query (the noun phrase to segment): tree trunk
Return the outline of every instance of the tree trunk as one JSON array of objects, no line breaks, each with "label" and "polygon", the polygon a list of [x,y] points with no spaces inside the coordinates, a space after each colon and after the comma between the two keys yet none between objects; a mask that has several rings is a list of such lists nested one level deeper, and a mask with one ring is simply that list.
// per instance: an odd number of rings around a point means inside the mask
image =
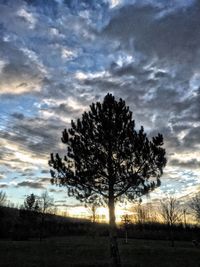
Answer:
[{"label": "tree trunk", "polygon": [[117,239],[117,235],[115,217],[115,208],[114,197],[111,196],[109,199],[109,222],[110,234],[109,232],[110,238],[110,244],[111,262],[111,266],[114,267],[121,267],[121,263],[120,258],[118,247]]},{"label": "tree trunk", "polygon": [[[112,140],[113,139],[109,138],[108,158],[107,162],[108,166],[109,182],[109,197],[108,201],[109,215],[109,228],[110,246],[111,266],[114,267],[121,267],[120,255],[119,254],[117,239],[117,233],[115,217],[115,206],[114,189],[115,177],[113,168],[113,164],[112,153],[113,155],[112,148]],[[112,114],[110,109],[109,113],[110,121],[112,121]]]}]

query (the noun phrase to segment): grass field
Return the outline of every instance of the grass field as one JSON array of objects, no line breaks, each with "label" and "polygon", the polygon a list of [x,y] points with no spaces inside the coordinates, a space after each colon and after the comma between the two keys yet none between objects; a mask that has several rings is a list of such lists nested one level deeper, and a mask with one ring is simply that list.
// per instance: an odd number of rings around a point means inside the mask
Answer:
[{"label": "grass field", "polygon": [[[98,267],[109,266],[109,242],[107,238],[77,237],[53,238],[41,241],[41,244],[38,240],[26,241],[0,241],[0,267],[62,267],[89,267],[96,266]],[[165,241],[130,240],[126,245],[122,239],[119,242],[119,246],[121,257],[123,267],[200,267],[200,248],[194,248],[190,242],[176,242],[174,248],[170,247],[170,243]]]}]

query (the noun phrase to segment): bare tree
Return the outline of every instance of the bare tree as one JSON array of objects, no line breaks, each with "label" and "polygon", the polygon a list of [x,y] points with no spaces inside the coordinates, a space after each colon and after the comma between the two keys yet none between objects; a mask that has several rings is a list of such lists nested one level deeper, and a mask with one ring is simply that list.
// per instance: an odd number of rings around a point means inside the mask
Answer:
[{"label": "bare tree", "polygon": [[145,205],[147,221],[150,223],[154,223],[158,221],[157,207],[154,203],[154,206],[152,203],[148,203]]},{"label": "bare tree", "polygon": [[97,210],[99,206],[94,202],[94,203],[89,204],[91,205],[87,205],[88,210],[91,214],[91,218],[93,223],[95,223],[97,219]]},{"label": "bare tree", "polygon": [[161,201],[161,207],[160,214],[165,223],[168,225],[169,233],[170,231],[171,243],[173,247],[174,245],[174,238],[173,229],[175,225],[181,221],[182,213],[180,209],[178,200],[176,198],[172,197],[171,197]]},{"label": "bare tree", "polygon": [[92,222],[95,223],[97,219],[97,209],[102,206],[105,206],[105,204],[102,198],[99,198],[97,194],[96,196],[95,193],[93,196],[89,197],[87,203],[85,204],[88,209],[88,210],[91,215]]},{"label": "bare tree", "polygon": [[51,213],[52,209],[54,205],[54,201],[52,197],[50,195],[49,197],[48,191],[44,191],[39,198],[39,202],[40,212],[43,214],[47,213]]},{"label": "bare tree", "polygon": [[39,198],[39,204],[41,216],[41,220],[40,235],[40,241],[42,240],[44,231],[45,218],[45,214],[47,213],[51,213],[53,210],[54,205],[54,201],[52,197],[50,197],[47,191],[44,191]]},{"label": "bare tree", "polygon": [[6,194],[5,192],[1,191],[0,192],[0,225],[2,225],[2,221],[4,216],[5,215],[2,207],[5,205],[7,199]]},{"label": "bare tree", "polygon": [[6,202],[7,198],[6,193],[2,191],[0,191],[0,206],[4,206]]},{"label": "bare tree", "polygon": [[199,224],[200,221],[200,192],[196,194],[189,203],[189,207],[194,215],[195,215],[196,219]]},{"label": "bare tree", "polygon": [[178,200],[176,198],[172,197],[166,199],[162,201],[161,202],[161,213],[160,213],[165,223],[170,226],[173,226],[181,221],[181,218],[182,214],[180,209]]},{"label": "bare tree", "polygon": [[136,214],[136,222],[141,225],[142,225],[148,220],[148,216],[146,208],[140,203],[142,202],[139,202],[134,208],[134,210]]}]

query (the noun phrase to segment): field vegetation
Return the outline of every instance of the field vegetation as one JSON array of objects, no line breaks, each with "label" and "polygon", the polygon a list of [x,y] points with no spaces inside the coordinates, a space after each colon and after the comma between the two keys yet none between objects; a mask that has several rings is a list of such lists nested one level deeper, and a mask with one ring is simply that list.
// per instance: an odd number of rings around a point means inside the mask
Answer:
[{"label": "field vegetation", "polygon": [[[97,266],[98,267],[109,266],[109,242],[108,237],[93,237],[86,235],[88,236],[74,236],[50,238],[46,239],[41,242],[35,239],[27,241],[0,241],[0,266],[3,267],[50,267],[60,266],[87,267]],[[171,247],[169,241],[136,239],[129,239],[127,245],[122,237],[119,240],[119,248],[123,267],[153,267],[157,266],[162,267],[200,267],[200,248],[193,246],[192,242],[186,241],[177,241],[175,247]]]},{"label": "field vegetation", "polygon": [[[36,267],[71,266],[77,267],[86,266],[109,266],[110,255],[109,240],[109,224],[95,223],[89,220],[68,218],[50,214],[43,215],[38,212],[20,209],[5,207],[1,207],[0,250],[0,267]],[[153,222],[149,222],[145,220],[139,220],[134,223],[130,222],[125,226],[123,223],[118,226],[117,233],[119,244],[119,249],[122,266],[144,267],[153,267],[157,266],[162,267],[200,267],[200,248],[198,244],[194,244],[193,240],[200,240],[200,227],[192,225],[186,226],[182,223],[174,225],[170,230],[166,223]],[[173,230],[174,247],[172,247],[171,240],[171,230]],[[43,233],[42,240],[40,230],[41,222],[43,222]]]}]

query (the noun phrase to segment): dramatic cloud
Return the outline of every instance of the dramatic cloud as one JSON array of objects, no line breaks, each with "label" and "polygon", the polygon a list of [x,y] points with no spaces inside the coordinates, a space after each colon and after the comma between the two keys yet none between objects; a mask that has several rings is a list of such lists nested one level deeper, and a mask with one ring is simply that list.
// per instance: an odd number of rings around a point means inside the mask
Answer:
[{"label": "dramatic cloud", "polygon": [[15,186],[18,187],[27,187],[35,189],[39,189],[44,188],[43,184],[40,182],[26,181],[24,181],[19,183]]},{"label": "dramatic cloud", "polygon": [[8,186],[9,185],[0,183],[0,188],[7,188]]},{"label": "dramatic cloud", "polygon": [[200,161],[196,160],[198,159],[193,159],[186,161],[181,161],[177,159],[174,159],[170,161],[170,165],[175,166],[184,167],[182,168],[194,169],[192,168],[196,169],[196,168],[200,169]]},{"label": "dramatic cloud", "polygon": [[[80,117],[83,111],[87,110],[90,103],[101,100],[108,91],[118,97],[125,99],[133,113],[138,128],[142,125],[151,137],[158,132],[163,133],[167,152],[168,162],[162,185],[155,193],[162,196],[163,192],[180,196],[191,193],[196,190],[198,183],[198,176],[200,152],[200,73],[200,51],[199,47],[200,39],[200,6],[199,1],[191,0],[176,0],[172,2],[167,0],[117,0],[83,1],[71,0],[33,1],[18,0],[14,1],[0,1],[0,97],[1,101],[0,140],[0,178],[6,186],[6,190],[13,190],[13,184],[19,189],[28,188],[39,190],[47,187],[49,170],[48,161],[50,152],[58,152],[64,155],[65,149],[60,140],[63,129],[69,126],[71,120]],[[58,189],[48,188],[52,192],[62,194]]]}]

